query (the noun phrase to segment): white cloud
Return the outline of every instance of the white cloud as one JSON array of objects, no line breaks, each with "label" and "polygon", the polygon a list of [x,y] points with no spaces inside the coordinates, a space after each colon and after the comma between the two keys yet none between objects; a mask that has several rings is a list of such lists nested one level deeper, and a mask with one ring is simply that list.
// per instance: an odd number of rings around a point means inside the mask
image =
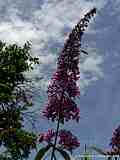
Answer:
[{"label": "white cloud", "polygon": [[90,84],[98,80],[103,77],[103,72],[101,68],[101,64],[103,63],[103,59],[102,56],[96,54],[98,54],[97,49],[96,51],[92,51],[90,48],[89,54],[90,53],[90,57],[89,55],[86,57],[85,56],[85,60],[80,63],[80,68],[81,74],[79,82],[81,90],[81,93],[84,94],[84,88],[88,87]]},{"label": "white cloud", "polygon": [[[5,41],[9,43],[13,43],[16,42],[20,44],[22,44],[26,41],[28,40],[32,41],[33,47],[33,53],[38,56],[40,57],[41,65],[40,63],[40,68],[36,69],[33,74],[33,72],[30,74],[37,75],[41,74],[42,75],[48,73],[48,71],[44,70],[44,66],[49,66],[49,69],[55,67],[56,65],[56,55],[52,55],[52,49],[49,48],[49,44],[52,44],[54,40],[54,42],[58,42],[61,46],[64,42],[65,37],[63,36],[63,32],[66,27],[70,29],[77,23],[82,15],[87,11],[95,6],[99,8],[99,9],[103,7],[105,3],[103,0],[99,1],[99,2],[95,0],[91,1],[79,0],[74,1],[72,0],[60,0],[62,1],[54,0],[46,0],[41,7],[41,9],[34,11],[30,21],[23,20],[18,16],[20,12],[15,8],[10,8],[8,11],[8,21],[4,21],[0,23],[0,39]],[[102,75],[100,64],[102,63],[102,59],[103,58],[98,55],[94,55],[86,58],[86,60],[82,63],[81,64],[81,72],[82,80],[81,78],[82,83],[80,84],[84,87],[81,88],[83,88],[87,86],[93,81],[99,79],[100,75]],[[87,78],[86,80],[85,72],[89,72],[89,74],[93,75],[91,79]],[[87,31],[88,32],[93,31],[90,33],[94,32],[90,26]]]},{"label": "white cloud", "polygon": [[56,55],[51,54],[47,54],[49,55],[43,56],[38,57],[40,58],[40,62],[45,65],[54,64],[54,63],[56,59]]},{"label": "white cloud", "polygon": [[92,72],[97,75],[97,74],[101,76],[102,74],[101,70],[100,69],[99,65],[102,64],[103,61],[101,56],[96,56],[98,55],[94,56],[91,56],[90,58],[90,56],[86,58],[86,60],[81,64],[81,68],[80,66],[82,72]]},{"label": "white cloud", "polygon": [[33,28],[32,24],[27,22],[23,22],[19,19],[16,19],[18,20],[13,23],[11,22],[2,22],[0,25],[0,39],[6,41],[8,43],[12,43],[16,42],[22,44],[26,41],[29,40],[33,39],[31,40],[33,40],[37,38],[36,32],[35,28]]}]

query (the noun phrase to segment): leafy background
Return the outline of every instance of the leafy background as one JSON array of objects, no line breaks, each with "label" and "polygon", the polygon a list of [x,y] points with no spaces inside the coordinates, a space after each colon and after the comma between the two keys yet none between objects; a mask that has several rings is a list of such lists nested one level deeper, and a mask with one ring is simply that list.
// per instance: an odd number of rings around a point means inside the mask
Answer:
[{"label": "leafy background", "polygon": [[[71,124],[66,124],[66,127],[70,129],[80,137],[81,147],[77,150],[75,154],[80,154],[84,149],[84,144],[90,145],[91,144],[95,144],[101,147],[105,148],[109,147],[109,143],[113,130],[118,125],[120,120],[119,115],[120,111],[119,102],[119,83],[120,79],[119,72],[119,63],[120,57],[119,53],[120,49],[119,44],[119,39],[120,31],[119,27],[120,21],[119,15],[120,9],[120,0],[75,0],[43,0],[45,1],[37,0],[5,0],[0,2],[0,39],[10,43],[16,42],[21,45],[29,39],[32,43],[32,52],[35,56],[39,56],[41,63],[38,67],[35,68],[33,72],[26,75],[30,77],[43,77],[43,80],[37,82],[36,85],[34,101],[35,105],[33,109],[34,113],[37,118],[34,129],[37,133],[46,129],[49,127],[53,126],[53,124],[41,118],[39,113],[47,99],[46,89],[52,74],[56,67],[56,60],[67,34],[72,28],[84,13],[93,7],[97,7],[98,9],[97,15],[87,30],[83,40],[83,47],[89,54],[88,56],[84,55],[81,55],[81,62],[80,66],[81,74],[81,79],[79,83],[81,88],[81,97],[77,101],[80,106],[81,114],[80,124],[76,124],[72,122]],[[26,125],[26,129],[32,130],[31,122],[26,119],[25,123]],[[31,158],[34,157],[34,153],[32,153]]]}]

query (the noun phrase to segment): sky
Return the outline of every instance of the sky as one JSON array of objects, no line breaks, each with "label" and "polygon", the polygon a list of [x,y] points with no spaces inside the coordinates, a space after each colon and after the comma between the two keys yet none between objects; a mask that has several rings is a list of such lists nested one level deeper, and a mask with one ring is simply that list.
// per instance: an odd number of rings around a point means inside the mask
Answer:
[{"label": "sky", "polygon": [[[120,27],[119,29],[120,21],[120,0],[48,0],[0,0],[0,39],[8,43],[15,43],[22,45],[29,40],[32,44],[32,54],[40,58],[40,65],[35,67],[35,69],[30,73],[26,75],[29,77],[43,77],[43,79],[34,84],[36,85],[34,101],[35,99],[33,110],[38,117],[35,125],[37,133],[44,131],[49,127],[55,127],[52,123],[41,118],[39,113],[47,100],[47,94],[46,92],[48,83],[52,75],[56,68],[56,61],[63,46],[66,37],[73,27],[85,13],[95,6],[97,9],[97,14],[90,24],[84,35],[82,42],[82,48],[88,52],[88,55],[81,55],[80,66],[81,77],[79,82],[81,93],[80,99],[76,100],[80,108],[80,123],[70,122],[65,127],[73,131],[79,137],[81,145],[79,149],[73,155],[77,155],[83,152],[84,148],[84,144],[89,145],[95,144],[99,147],[105,148],[109,148],[109,145],[113,130],[120,124],[120,105],[119,107],[120,100],[119,96],[120,94],[120,89],[119,85],[120,81],[120,70],[119,66],[120,56],[120,47],[119,43],[120,39]],[[32,130],[30,123],[26,121],[26,129]],[[33,152],[29,160],[32,160],[34,156]]]}]

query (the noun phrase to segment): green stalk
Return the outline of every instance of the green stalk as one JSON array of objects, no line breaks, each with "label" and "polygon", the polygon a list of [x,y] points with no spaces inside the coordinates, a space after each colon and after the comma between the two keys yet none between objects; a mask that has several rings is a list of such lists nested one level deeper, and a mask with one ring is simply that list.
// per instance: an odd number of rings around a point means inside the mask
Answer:
[{"label": "green stalk", "polygon": [[60,115],[58,121],[57,125],[56,134],[54,143],[52,152],[51,156],[51,160],[53,160],[54,156],[55,149],[57,141],[58,134],[60,123]]},{"label": "green stalk", "polygon": [[[55,159],[54,158],[55,150],[56,147],[58,134],[60,125],[60,113],[58,113],[58,119],[56,133],[55,140],[53,146],[51,157],[51,160]],[[62,93],[61,101],[62,103],[64,93],[64,89]],[[61,104],[62,104],[61,102],[60,106],[61,108]]]}]

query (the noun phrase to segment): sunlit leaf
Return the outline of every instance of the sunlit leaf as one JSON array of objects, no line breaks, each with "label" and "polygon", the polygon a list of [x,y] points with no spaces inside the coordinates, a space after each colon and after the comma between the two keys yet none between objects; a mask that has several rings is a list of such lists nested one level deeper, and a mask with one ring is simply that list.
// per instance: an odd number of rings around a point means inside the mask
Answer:
[{"label": "sunlit leaf", "polygon": [[91,155],[91,153],[87,152],[85,152],[83,158],[83,160],[92,160]]},{"label": "sunlit leaf", "polygon": [[45,155],[46,153],[51,147],[52,146],[48,145],[47,146],[40,149],[35,158],[35,160],[42,160],[42,159]]},{"label": "sunlit leaf", "polygon": [[6,84],[0,83],[0,86],[3,87],[8,88],[9,90],[9,88]]},{"label": "sunlit leaf", "polygon": [[65,160],[71,160],[70,156],[69,155],[65,150],[58,148],[55,149],[62,155]]}]

